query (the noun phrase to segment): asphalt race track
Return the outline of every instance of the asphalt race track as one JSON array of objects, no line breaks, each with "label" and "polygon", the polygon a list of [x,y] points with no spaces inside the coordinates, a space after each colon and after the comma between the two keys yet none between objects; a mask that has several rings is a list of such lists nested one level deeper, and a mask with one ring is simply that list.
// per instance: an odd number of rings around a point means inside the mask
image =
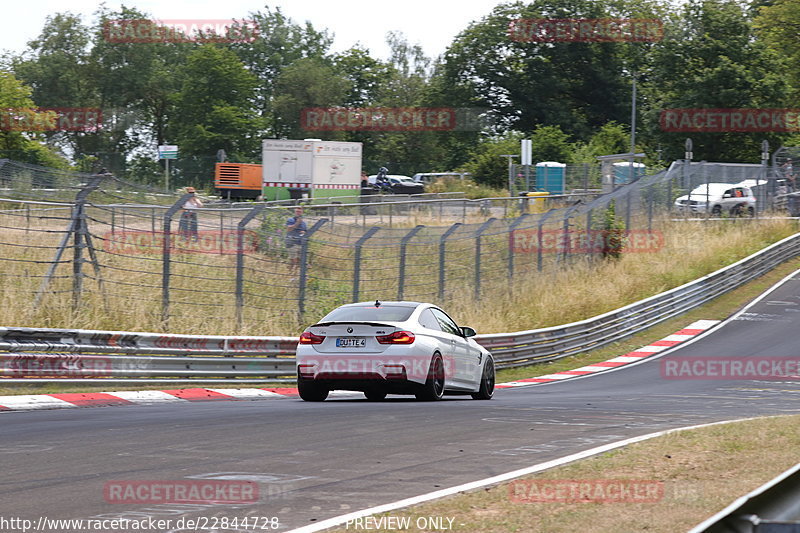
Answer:
[{"label": "asphalt race track", "polygon": [[[729,419],[766,415],[800,413],[800,381],[712,380],[663,380],[657,356],[638,364],[586,378],[501,390],[489,402],[454,396],[436,404],[395,396],[377,404],[360,399],[331,399],[319,405],[293,399],[262,401],[193,403],[185,405],[119,407],[0,413],[0,517],[105,518],[255,517],[278,518],[281,530],[307,525],[323,519],[507,472],[612,442],[660,430]],[[685,357],[777,357],[798,355],[800,323],[800,272],[736,319],[671,353]],[[113,480],[187,480],[198,476],[259,481],[260,502],[240,505],[114,504],[104,501],[104,484]]]}]

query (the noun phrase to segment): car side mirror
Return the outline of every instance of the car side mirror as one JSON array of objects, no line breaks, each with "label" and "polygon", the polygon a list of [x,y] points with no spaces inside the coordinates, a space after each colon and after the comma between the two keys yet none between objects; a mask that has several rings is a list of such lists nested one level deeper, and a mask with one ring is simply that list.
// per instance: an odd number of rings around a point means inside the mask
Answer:
[{"label": "car side mirror", "polygon": [[462,334],[465,338],[472,337],[477,335],[477,333],[473,328],[469,327],[460,327],[461,332]]}]

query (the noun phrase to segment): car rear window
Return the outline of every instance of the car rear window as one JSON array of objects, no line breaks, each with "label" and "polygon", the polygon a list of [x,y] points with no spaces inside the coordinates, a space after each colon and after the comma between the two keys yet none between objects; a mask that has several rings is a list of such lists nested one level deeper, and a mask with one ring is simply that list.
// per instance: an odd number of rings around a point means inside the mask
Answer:
[{"label": "car rear window", "polygon": [[397,306],[382,306],[378,307],[372,306],[357,307],[341,307],[331,312],[319,321],[322,322],[363,321],[374,322],[389,321],[396,322],[406,321],[414,311],[415,307]]}]

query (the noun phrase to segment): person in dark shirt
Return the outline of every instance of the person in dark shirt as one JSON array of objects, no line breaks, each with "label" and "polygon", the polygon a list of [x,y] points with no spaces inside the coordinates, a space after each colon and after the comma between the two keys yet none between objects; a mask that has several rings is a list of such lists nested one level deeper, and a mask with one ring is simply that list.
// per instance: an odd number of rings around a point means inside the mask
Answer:
[{"label": "person in dark shirt", "polygon": [[307,226],[303,218],[303,210],[301,206],[294,209],[294,215],[287,220],[286,225],[286,233],[285,242],[290,260],[290,271],[294,273],[297,272],[299,265],[301,245],[304,237],[307,230]]}]

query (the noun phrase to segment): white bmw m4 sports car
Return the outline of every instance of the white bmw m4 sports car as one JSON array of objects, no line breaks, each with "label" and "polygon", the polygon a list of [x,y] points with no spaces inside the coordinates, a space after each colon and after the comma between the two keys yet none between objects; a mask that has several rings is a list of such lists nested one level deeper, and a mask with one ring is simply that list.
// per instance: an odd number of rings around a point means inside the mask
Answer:
[{"label": "white bmw m4 sports car", "polygon": [[332,390],[362,391],[369,400],[383,400],[387,394],[412,394],[422,400],[440,400],[444,394],[468,394],[477,399],[492,399],[495,382],[495,367],[492,355],[474,340],[475,330],[468,327],[460,327],[439,307],[426,303],[399,301],[344,304],[302,332],[296,352],[297,380],[300,398],[307,401],[324,401]]}]

